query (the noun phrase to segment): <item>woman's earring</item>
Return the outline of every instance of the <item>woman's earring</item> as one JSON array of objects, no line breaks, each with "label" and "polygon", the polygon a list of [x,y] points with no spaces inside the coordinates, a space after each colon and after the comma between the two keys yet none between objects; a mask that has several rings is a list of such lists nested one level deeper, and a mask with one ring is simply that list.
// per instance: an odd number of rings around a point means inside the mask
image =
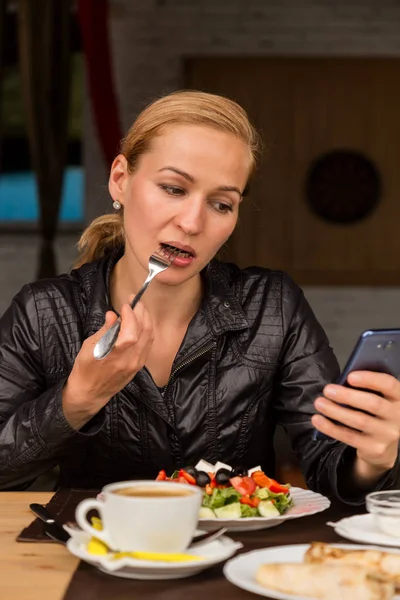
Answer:
[{"label": "woman's earring", "polygon": [[120,202],[118,200],[114,200],[113,203],[113,208],[117,211],[119,211],[120,210],[122,206]]}]

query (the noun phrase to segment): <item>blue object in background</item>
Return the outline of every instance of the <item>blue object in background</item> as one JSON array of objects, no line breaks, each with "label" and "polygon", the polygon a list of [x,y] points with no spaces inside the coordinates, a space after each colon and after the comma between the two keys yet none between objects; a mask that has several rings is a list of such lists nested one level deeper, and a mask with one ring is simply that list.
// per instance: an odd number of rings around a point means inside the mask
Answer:
[{"label": "blue object in background", "polygon": [[[39,209],[36,179],[33,172],[0,173],[0,222],[34,222],[38,220],[39,214]],[[60,211],[60,222],[82,222],[84,218],[84,176],[82,167],[69,167],[65,170]]]}]

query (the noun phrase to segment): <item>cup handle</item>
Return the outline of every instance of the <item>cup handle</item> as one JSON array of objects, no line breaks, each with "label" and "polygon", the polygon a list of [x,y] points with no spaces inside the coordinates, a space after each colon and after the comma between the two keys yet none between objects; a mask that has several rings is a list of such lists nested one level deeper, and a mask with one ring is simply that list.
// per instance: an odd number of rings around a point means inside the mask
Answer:
[{"label": "cup handle", "polygon": [[112,541],[109,536],[108,532],[104,530],[98,530],[88,523],[87,514],[90,510],[96,509],[99,513],[104,528],[104,520],[102,511],[103,507],[103,502],[96,499],[85,499],[77,506],[75,516],[77,522],[81,529],[88,533],[92,536],[102,541],[112,550],[116,550]]}]

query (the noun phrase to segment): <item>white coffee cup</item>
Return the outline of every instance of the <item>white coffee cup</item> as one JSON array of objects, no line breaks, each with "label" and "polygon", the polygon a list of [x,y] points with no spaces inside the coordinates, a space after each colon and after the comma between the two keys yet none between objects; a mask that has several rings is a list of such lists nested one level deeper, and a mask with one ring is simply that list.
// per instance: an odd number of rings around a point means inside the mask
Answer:
[{"label": "white coffee cup", "polygon": [[[202,490],[196,486],[171,482],[142,480],[144,481],[128,481],[109,484],[103,488],[100,499],[88,499],[81,502],[76,509],[76,521],[83,530],[104,542],[111,550],[122,551],[139,551],[167,553],[183,552],[188,546],[195,532],[198,521],[198,515],[202,500]],[[102,531],[92,528],[87,519],[87,513],[94,509],[99,512],[103,527]]]}]

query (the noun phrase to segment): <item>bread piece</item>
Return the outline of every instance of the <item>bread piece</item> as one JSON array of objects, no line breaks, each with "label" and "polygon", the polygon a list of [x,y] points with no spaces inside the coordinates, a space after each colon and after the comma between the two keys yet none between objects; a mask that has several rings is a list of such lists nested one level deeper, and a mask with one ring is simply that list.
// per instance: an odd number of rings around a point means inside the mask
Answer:
[{"label": "bread piece", "polygon": [[375,575],[366,569],[355,565],[339,564],[305,563],[277,563],[261,565],[258,570],[256,576],[257,582],[264,587],[284,593],[325,600],[391,600],[394,595],[394,587],[392,583]]},{"label": "bread piece", "polygon": [[310,563],[337,564],[351,564],[361,566],[366,568],[382,577],[386,577],[394,584],[396,588],[400,588],[400,554],[385,551],[360,549],[351,550],[338,548],[325,543],[317,542],[312,542],[304,557],[304,562]]}]

